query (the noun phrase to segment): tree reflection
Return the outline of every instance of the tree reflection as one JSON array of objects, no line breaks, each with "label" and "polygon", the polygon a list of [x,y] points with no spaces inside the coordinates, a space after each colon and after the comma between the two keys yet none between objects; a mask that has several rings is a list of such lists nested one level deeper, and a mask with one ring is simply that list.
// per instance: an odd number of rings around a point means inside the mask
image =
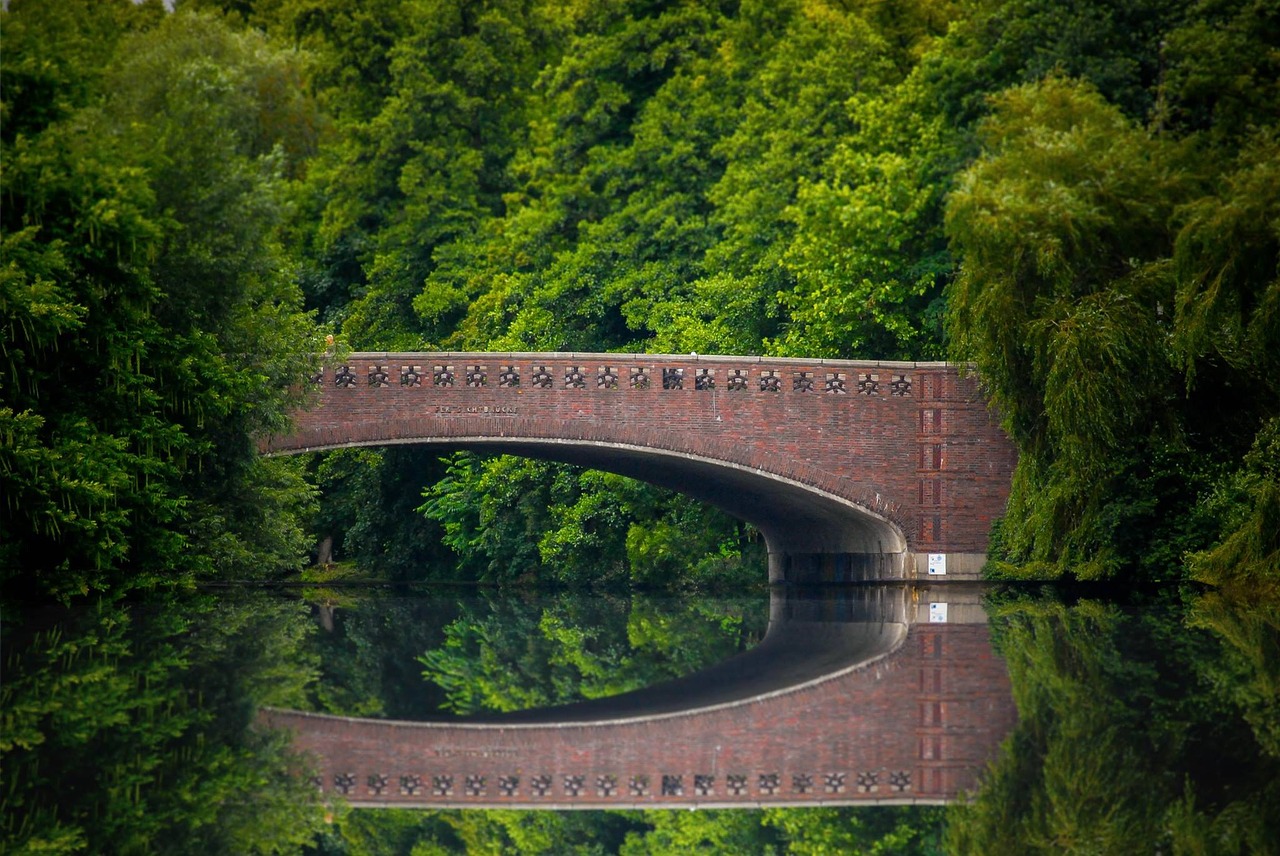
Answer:
[{"label": "tree reflection", "polygon": [[1216,593],[1165,593],[1125,603],[1092,599],[1063,601],[1021,596],[1003,598],[992,614],[999,648],[1009,665],[1020,721],[973,803],[952,807],[946,839],[951,853],[1085,852],[1106,853],[1156,852],[1199,853],[1273,852],[1280,835],[1273,806],[1280,804],[1280,755],[1277,751],[1277,614],[1277,602],[1249,601]]},{"label": "tree reflection", "polygon": [[261,705],[316,709],[348,706],[394,714],[422,709],[433,693],[395,688],[409,680],[424,688],[422,650],[446,652],[427,671],[471,684],[476,705],[493,709],[485,694],[563,701],[694,670],[751,643],[765,625],[745,599],[698,603],[662,598],[352,598],[335,608],[333,630],[324,630],[307,600],[265,595],[171,595],[139,603],[103,600],[90,608],[29,612],[4,623],[5,672],[0,692],[0,742],[6,786],[0,800],[4,850],[62,852],[411,852],[683,852],[727,842],[751,852],[816,853],[829,845],[905,853],[1155,852],[1204,854],[1274,852],[1280,833],[1273,808],[1280,799],[1280,603],[1227,588],[1114,597],[1115,592],[1065,596],[1046,590],[1001,592],[989,600],[993,631],[1010,673],[1021,720],[972,801],[942,809],[834,809],[677,813],[648,812],[596,813],[350,811],[320,804],[305,766],[276,735],[252,726]]},{"label": "tree reflection", "polygon": [[[501,593],[434,600],[377,599],[353,603],[339,614],[338,631],[322,641],[324,686],[315,694],[324,712],[420,718],[442,711],[461,714],[510,711],[615,695],[697,671],[743,651],[762,638],[768,619],[767,595],[688,599],[638,594],[614,595],[566,591],[547,595]],[[406,703],[410,691],[404,687],[409,665],[416,665],[417,706]],[[369,667],[351,670],[345,661],[357,657]],[[435,701],[436,709],[425,709],[427,700]]]},{"label": "tree reflection", "polygon": [[284,736],[251,727],[258,707],[264,704],[300,704],[317,665],[302,643],[311,631],[305,608],[268,597],[234,598],[171,596],[144,604],[104,601],[86,609],[51,611],[4,624],[5,676],[0,692],[0,743],[6,786],[0,800],[4,849],[28,852],[266,853],[295,851],[311,840],[322,825],[323,813],[302,761],[291,754]]}]

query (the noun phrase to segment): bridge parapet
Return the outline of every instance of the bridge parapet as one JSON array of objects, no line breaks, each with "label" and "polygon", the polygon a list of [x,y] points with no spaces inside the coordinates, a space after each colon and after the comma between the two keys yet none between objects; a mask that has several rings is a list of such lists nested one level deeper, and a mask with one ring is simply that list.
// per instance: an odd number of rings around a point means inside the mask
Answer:
[{"label": "bridge parapet", "polygon": [[917,554],[921,572],[928,554],[952,555],[951,568],[969,567],[985,550],[990,523],[1002,512],[1015,457],[1012,446],[993,419],[974,381],[946,362],[869,362],[757,357],[591,353],[411,353],[357,352],[316,376],[316,405],[297,416],[295,433],[267,441],[267,451],[288,452],[377,444],[432,443],[544,457],[621,472],[695,495],[759,526],[777,553]]}]

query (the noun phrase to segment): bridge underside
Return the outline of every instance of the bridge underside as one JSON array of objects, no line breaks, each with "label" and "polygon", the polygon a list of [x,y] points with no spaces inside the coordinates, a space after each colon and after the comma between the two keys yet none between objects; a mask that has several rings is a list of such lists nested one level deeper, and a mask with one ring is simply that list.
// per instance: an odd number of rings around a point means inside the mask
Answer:
[{"label": "bridge underside", "polygon": [[538,725],[610,721],[617,722],[676,714],[686,715],[727,705],[742,704],[799,689],[890,654],[903,644],[915,615],[906,584],[854,587],[835,602],[830,591],[819,590],[811,601],[804,588],[770,592],[771,619],[765,637],[752,649],[695,673],[624,694],[556,706],[498,714],[470,716],[465,719],[471,724]]},{"label": "bridge underside", "polygon": [[493,437],[487,438],[426,438],[398,443],[444,445],[452,449],[494,454],[500,453],[570,464],[616,473],[681,493],[712,505],[760,530],[769,549],[771,582],[785,578],[784,558],[817,554],[843,556],[857,578],[896,579],[904,576],[906,539],[897,525],[856,503],[770,473],[712,459],[616,443]]}]

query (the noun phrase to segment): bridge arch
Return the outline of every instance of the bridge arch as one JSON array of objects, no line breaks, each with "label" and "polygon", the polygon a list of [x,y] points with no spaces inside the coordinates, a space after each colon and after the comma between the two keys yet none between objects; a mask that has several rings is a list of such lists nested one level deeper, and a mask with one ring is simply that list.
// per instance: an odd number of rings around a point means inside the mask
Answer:
[{"label": "bridge arch", "polygon": [[619,473],[694,496],[758,527],[770,548],[772,579],[787,576],[781,556],[844,556],[842,575],[906,577],[923,568],[925,554],[950,555],[953,573],[980,565],[990,523],[1003,509],[1014,459],[1011,445],[994,422],[974,384],[946,363],[868,363],[757,358],[601,354],[359,353],[319,375],[314,406],[298,414],[293,434],[269,439],[264,448],[274,454],[374,445],[427,444],[553,460]]},{"label": "bridge arch", "polygon": [[[806,554],[835,554],[865,557],[860,564],[869,569],[874,557],[886,557],[873,566],[893,577],[901,576],[901,558],[906,548],[906,537],[887,509],[879,511],[814,484],[818,474],[803,482],[803,474],[782,475],[688,451],[682,452],[609,440],[555,439],[520,437],[452,436],[445,438],[428,436],[352,442],[328,448],[398,445],[434,445],[453,450],[500,453],[570,464],[611,472],[670,489],[712,505],[754,526],[763,536],[771,556]],[[780,566],[772,577],[783,575]]]}]

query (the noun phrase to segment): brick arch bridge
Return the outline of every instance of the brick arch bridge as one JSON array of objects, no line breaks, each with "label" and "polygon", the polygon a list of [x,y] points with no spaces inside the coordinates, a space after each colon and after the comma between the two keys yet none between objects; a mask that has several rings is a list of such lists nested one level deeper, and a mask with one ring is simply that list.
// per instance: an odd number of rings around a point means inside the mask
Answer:
[{"label": "brick arch bridge", "polygon": [[292,731],[294,747],[311,757],[324,796],[360,807],[577,809],[664,808],[946,803],[972,791],[1017,720],[1006,669],[992,649],[978,590],[966,583],[948,582],[925,585],[827,587],[819,599],[807,599],[790,588],[774,587],[769,632],[755,649],[697,674],[629,694],[579,704],[489,717],[419,722],[351,718],[269,709],[260,714],[265,726]]},{"label": "brick arch bridge", "polygon": [[263,450],[278,454],[372,445],[424,444],[507,453],[584,465],[635,477],[706,501],[759,528],[769,545],[771,579],[883,579],[943,571],[954,576],[975,576],[985,553],[990,523],[1003,512],[1016,455],[973,381],[948,363],[835,361],[753,357],[569,353],[356,353],[314,378],[318,390],[312,406],[297,415],[293,433],[268,439]]}]

